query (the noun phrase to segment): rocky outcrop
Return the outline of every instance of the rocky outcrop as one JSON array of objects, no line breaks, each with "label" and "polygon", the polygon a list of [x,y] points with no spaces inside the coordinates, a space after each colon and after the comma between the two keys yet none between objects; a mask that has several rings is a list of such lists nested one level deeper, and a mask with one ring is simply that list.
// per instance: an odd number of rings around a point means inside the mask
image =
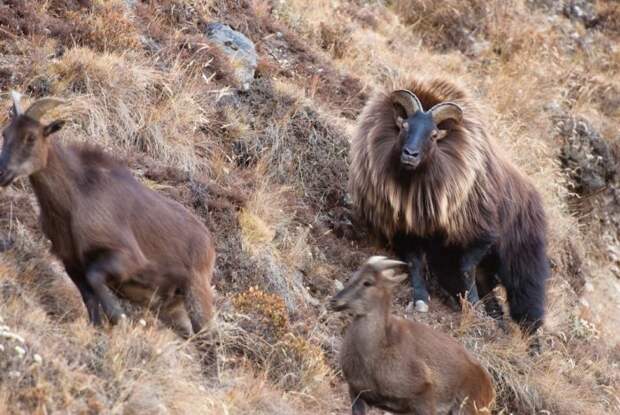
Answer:
[{"label": "rocky outcrop", "polygon": [[617,181],[620,175],[618,161],[614,155],[608,140],[592,127],[588,121],[582,118],[566,117],[561,119],[556,123],[559,133],[564,140],[560,157],[564,168],[567,169],[576,186],[575,190],[581,195],[589,195]]},{"label": "rocky outcrop", "polygon": [[254,78],[254,75],[257,64],[257,53],[253,42],[243,34],[234,30],[230,26],[216,22],[207,24],[205,31],[209,41],[229,58],[231,65],[234,69],[234,77],[237,81],[241,89],[245,90],[249,89]]},{"label": "rocky outcrop", "polygon": [[[600,234],[599,243],[602,252],[606,253],[611,264],[610,270],[616,277],[620,278],[620,151],[613,141],[601,135],[585,118],[566,116],[559,118],[556,124],[560,135],[564,143],[560,152],[560,160],[572,183],[571,191],[574,195],[574,201],[572,205],[582,219],[592,226],[596,226],[596,232]],[[616,141],[620,141],[620,136]]]}]

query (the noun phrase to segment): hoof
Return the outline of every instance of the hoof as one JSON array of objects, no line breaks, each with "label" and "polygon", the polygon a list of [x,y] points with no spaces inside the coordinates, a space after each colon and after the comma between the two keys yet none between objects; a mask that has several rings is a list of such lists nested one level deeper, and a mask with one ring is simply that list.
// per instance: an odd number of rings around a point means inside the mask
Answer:
[{"label": "hoof", "polygon": [[127,316],[125,313],[121,312],[114,312],[109,318],[109,323],[110,321],[111,325],[115,326],[122,322],[122,323],[126,323],[127,321]]},{"label": "hoof", "polygon": [[480,300],[478,295],[476,291],[474,290],[470,291],[467,291],[467,301],[471,304],[475,304],[479,302]]},{"label": "hoof", "polygon": [[416,301],[415,302],[415,311],[419,312],[424,313],[428,312],[429,308],[428,304],[422,300],[418,300]]}]

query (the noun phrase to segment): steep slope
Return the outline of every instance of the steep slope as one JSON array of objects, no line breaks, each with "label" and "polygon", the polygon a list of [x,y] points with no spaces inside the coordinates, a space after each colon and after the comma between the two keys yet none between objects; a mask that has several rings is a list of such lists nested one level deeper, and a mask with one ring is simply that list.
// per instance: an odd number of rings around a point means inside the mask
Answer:
[{"label": "steep slope", "polygon": [[[37,226],[37,206],[26,179],[0,192],[0,413],[263,414],[347,413],[348,399],[335,362],[345,319],[325,312],[325,300],[368,255],[384,252],[352,219],[346,193],[348,139],[357,115],[372,92],[405,78],[444,76],[469,88],[485,105],[489,129],[512,159],[533,179],[542,193],[550,220],[553,275],[548,288],[549,312],[540,356],[530,356],[515,327],[505,334],[478,308],[454,314],[435,293],[430,314],[411,316],[452,334],[477,356],[492,373],[498,391],[497,413],[599,414],[620,412],[620,382],[617,311],[620,297],[607,291],[617,285],[619,238],[617,175],[602,170],[603,183],[583,188],[580,172],[597,164],[601,146],[608,148],[610,172],[617,167],[620,76],[620,7],[612,1],[433,1],[423,0],[365,1],[170,0],[152,1],[51,0],[43,3],[12,0],[0,4],[0,88],[21,90],[32,98],[55,94],[72,102],[62,115],[71,121],[59,136],[66,142],[89,141],[126,160],[142,182],[195,210],[215,234],[218,253],[215,283],[219,313],[211,346],[217,357],[201,355],[192,345],[179,340],[145,310],[133,310],[130,324],[99,330],[90,327],[76,291],[55,259]],[[208,26],[219,21],[244,34],[254,43],[258,57],[255,77],[246,91],[235,77],[236,63],[208,37]],[[591,145],[588,138],[566,123],[583,119],[598,134],[600,145]],[[396,306],[403,311],[411,295],[404,285]]]}]

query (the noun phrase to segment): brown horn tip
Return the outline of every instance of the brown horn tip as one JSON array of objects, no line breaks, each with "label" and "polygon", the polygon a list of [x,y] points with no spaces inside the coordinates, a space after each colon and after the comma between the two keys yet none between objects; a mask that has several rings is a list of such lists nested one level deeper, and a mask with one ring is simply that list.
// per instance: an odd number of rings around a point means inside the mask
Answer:
[{"label": "brown horn tip", "polygon": [[43,98],[36,101],[25,111],[24,115],[25,115],[37,121],[39,121],[45,114],[47,112],[57,107],[66,103],[64,100],[56,98],[48,97],[50,98]]},{"label": "brown horn tip", "polygon": [[393,104],[397,104],[403,107],[405,111],[407,117],[411,116],[418,111],[423,111],[423,108],[417,96],[412,92],[408,90],[396,90],[391,93],[390,97]]},{"label": "brown horn tip", "polygon": [[461,122],[463,118],[463,112],[462,108],[458,105],[452,102],[444,102],[434,105],[429,111],[433,118],[435,125],[439,125],[443,121],[450,119]]}]

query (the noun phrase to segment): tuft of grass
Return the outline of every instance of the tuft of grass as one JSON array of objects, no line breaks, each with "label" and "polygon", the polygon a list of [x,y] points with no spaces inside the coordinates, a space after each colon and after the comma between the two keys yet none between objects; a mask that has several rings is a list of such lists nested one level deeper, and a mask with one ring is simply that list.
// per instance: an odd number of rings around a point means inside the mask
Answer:
[{"label": "tuft of grass", "polygon": [[251,252],[255,248],[253,247],[262,246],[271,243],[275,236],[275,232],[258,216],[245,209],[239,213],[239,223],[242,229],[244,243],[244,247]]},{"label": "tuft of grass", "polygon": [[61,42],[66,43],[73,42],[78,45],[85,46],[98,51],[121,51],[141,48],[138,30],[132,21],[133,17],[131,10],[127,3],[121,0],[104,1],[96,0],[86,11],[82,8],[75,10],[69,10],[61,14],[61,19],[71,26],[71,30],[62,34]]},{"label": "tuft of grass", "polygon": [[[239,213],[239,223],[243,240],[243,248],[255,254],[265,250],[274,250],[282,236],[287,233],[295,212],[293,206],[289,205],[290,193],[288,187],[269,184],[266,180],[258,187],[250,197],[245,206]],[[258,166],[259,174],[266,174],[260,172],[265,166]]]},{"label": "tuft of grass", "polygon": [[175,66],[166,74],[148,65],[140,58],[129,52],[125,55],[110,53],[98,53],[86,48],[73,48],[58,60],[49,62],[39,69],[39,77],[47,82],[51,94],[69,98],[72,110],[66,115],[78,123],[80,135],[91,142],[95,142],[109,149],[115,147],[123,149],[126,155],[136,150],[166,161],[188,171],[203,170],[207,167],[198,165],[193,149],[201,142],[193,137],[206,121],[201,108],[202,97],[195,91],[192,82],[183,78],[183,71]]}]

